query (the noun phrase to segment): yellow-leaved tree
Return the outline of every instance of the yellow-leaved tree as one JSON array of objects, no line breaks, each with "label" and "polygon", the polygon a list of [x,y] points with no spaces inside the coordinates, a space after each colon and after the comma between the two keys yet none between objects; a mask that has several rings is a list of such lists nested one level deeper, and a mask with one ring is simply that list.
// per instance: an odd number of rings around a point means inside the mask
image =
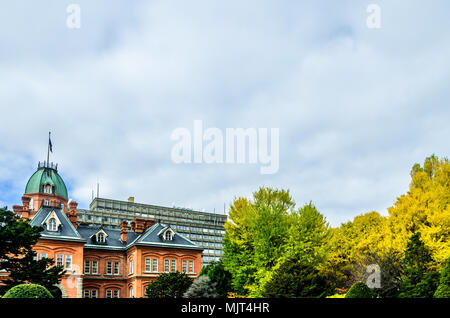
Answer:
[{"label": "yellow-leaved tree", "polygon": [[385,237],[381,242],[383,249],[390,249],[398,251],[404,251],[408,240],[413,233],[420,232],[422,240],[429,249],[431,253],[437,270],[439,270],[450,256],[450,164],[447,158],[440,159],[433,155],[427,158],[422,166],[417,164],[412,168],[411,175],[412,178],[409,190],[406,194],[399,197],[394,205],[388,209],[389,215],[386,226],[384,229]]}]

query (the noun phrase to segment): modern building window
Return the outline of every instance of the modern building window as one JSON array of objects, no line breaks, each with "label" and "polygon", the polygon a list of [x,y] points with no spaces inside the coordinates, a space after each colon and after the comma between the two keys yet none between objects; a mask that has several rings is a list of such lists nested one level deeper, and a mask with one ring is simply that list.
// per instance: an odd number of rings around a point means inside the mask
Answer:
[{"label": "modern building window", "polygon": [[98,274],[98,261],[92,261],[92,274]]},{"label": "modern building window", "polygon": [[56,265],[59,266],[63,266],[63,257],[65,257],[61,254],[57,254],[56,257]]},{"label": "modern building window", "polygon": [[112,273],[112,262],[107,262],[106,273],[106,274],[111,275]]},{"label": "modern building window", "polygon": [[90,261],[86,261],[88,260],[84,261],[84,273],[86,274],[90,274]]},{"label": "modern building window", "polygon": [[72,255],[66,255],[65,268],[71,270],[72,268]]}]

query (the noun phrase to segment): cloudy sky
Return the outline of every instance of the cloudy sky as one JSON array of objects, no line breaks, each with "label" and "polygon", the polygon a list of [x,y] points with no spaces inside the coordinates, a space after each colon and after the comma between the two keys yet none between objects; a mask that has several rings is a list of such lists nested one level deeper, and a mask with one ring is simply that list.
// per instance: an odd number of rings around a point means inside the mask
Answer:
[{"label": "cloudy sky", "polygon": [[[450,133],[450,4],[447,0],[361,1],[199,0],[161,1],[17,1],[3,3],[0,15],[0,204],[11,206],[19,203],[27,181],[39,161],[46,160],[48,131],[52,131],[53,153],[50,160],[59,163],[59,171],[68,186],[70,198],[79,201],[79,208],[87,208],[98,178],[100,185],[100,196],[123,200],[134,195],[137,202],[220,212],[237,196],[250,196],[260,185],[289,189],[298,205],[312,201],[334,226],[363,213],[375,210],[383,214],[408,187],[410,167],[433,153],[441,157],[449,157]],[[194,120],[202,120],[205,128],[279,128],[279,170],[276,174],[262,175],[258,164],[175,164],[170,157],[175,143],[170,136],[180,126],[193,131]],[[75,2],[81,9],[79,29],[67,28],[67,6]],[[381,8],[381,28],[367,28],[368,6],[373,2]]]}]

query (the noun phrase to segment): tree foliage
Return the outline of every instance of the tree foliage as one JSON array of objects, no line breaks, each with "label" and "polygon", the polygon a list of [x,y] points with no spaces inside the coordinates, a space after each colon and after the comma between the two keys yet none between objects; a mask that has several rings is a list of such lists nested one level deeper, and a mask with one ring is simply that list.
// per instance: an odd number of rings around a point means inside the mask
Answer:
[{"label": "tree foliage", "polygon": [[170,273],[164,273],[159,275],[157,279],[149,284],[146,289],[146,298],[182,298],[191,285],[194,280],[188,276],[184,273],[176,272],[172,272]]},{"label": "tree foliage", "polygon": [[216,292],[218,293],[217,298],[226,298],[228,293],[232,291],[232,276],[230,272],[225,269],[222,258],[221,260],[210,263],[208,266],[203,267],[200,273],[200,276],[206,275],[211,281],[211,282],[216,284]]},{"label": "tree foliage", "polygon": [[43,286],[50,291],[54,296],[60,292],[56,286],[60,281],[65,271],[62,266],[54,266],[54,260],[45,258],[40,260],[37,259],[36,254],[32,249],[39,239],[40,233],[43,229],[40,227],[31,227],[28,219],[21,219],[12,212],[5,209],[0,209],[0,256],[2,260],[0,264],[0,269],[10,272],[8,278],[2,282],[3,284],[0,288],[0,293],[3,293],[17,285],[31,283]]},{"label": "tree foliage", "polygon": [[53,298],[52,294],[44,287],[40,285],[36,284],[21,284],[13,287],[7,291],[3,297],[4,298]]},{"label": "tree foliage", "polygon": [[448,259],[447,259],[446,263],[441,272],[440,279],[440,283],[434,295],[434,298],[450,298],[450,258]]},{"label": "tree foliage", "polygon": [[208,276],[200,276],[194,280],[192,284],[189,288],[184,294],[184,298],[218,298],[217,288],[217,284],[211,280]]},{"label": "tree foliage", "polygon": [[374,298],[375,296],[374,292],[363,282],[356,282],[349,290],[346,294],[345,298]]},{"label": "tree foliage", "polygon": [[309,262],[303,262],[296,259],[285,259],[275,268],[270,278],[264,284],[262,288],[262,296],[269,298],[300,298],[325,297],[334,294],[334,289],[322,274]]}]

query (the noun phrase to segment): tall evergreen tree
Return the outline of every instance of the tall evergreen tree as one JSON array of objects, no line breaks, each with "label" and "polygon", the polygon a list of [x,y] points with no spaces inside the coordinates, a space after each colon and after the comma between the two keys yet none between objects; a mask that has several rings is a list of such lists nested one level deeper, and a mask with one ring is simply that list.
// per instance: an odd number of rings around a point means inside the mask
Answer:
[{"label": "tall evergreen tree", "polygon": [[439,273],[436,273],[432,268],[432,258],[429,250],[421,239],[421,235],[419,232],[412,235],[408,241],[403,262],[403,281],[400,290],[400,297],[415,298],[429,298],[433,296],[439,282]]},{"label": "tall evergreen tree", "polygon": [[63,267],[59,266],[52,266],[55,260],[49,259],[45,259],[37,260],[36,254],[32,249],[39,239],[40,233],[43,229],[42,227],[31,227],[28,219],[22,219],[7,209],[0,209],[0,259],[1,257],[0,269],[9,272],[8,278],[2,282],[4,285],[0,286],[0,294],[4,294],[9,289],[17,285],[27,283],[39,284],[47,288],[52,294],[56,295],[58,291],[55,285],[58,284],[64,273]]}]

